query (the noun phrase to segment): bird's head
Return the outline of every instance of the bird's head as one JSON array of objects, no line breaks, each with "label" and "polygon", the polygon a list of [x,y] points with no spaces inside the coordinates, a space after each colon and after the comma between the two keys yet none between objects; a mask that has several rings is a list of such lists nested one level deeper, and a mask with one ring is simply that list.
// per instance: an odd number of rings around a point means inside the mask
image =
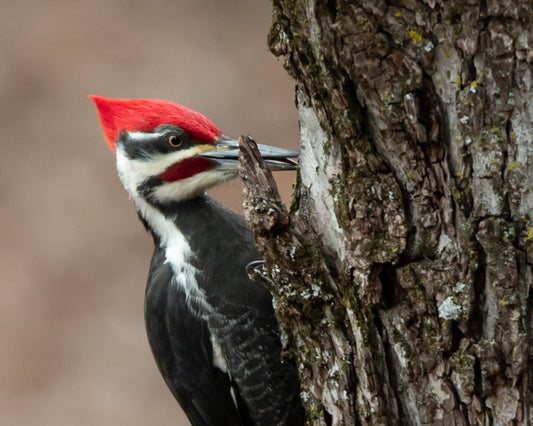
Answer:
[{"label": "bird's head", "polygon": [[[210,187],[236,177],[238,173],[238,141],[225,136],[211,121],[201,114],[169,101],[149,99],[113,99],[97,96],[90,96],[96,105],[104,133],[104,138],[116,153],[117,167],[120,179],[132,198],[141,198],[152,204],[166,204],[191,198],[202,193]],[[294,169],[296,163],[290,159],[297,156],[296,152],[258,144],[260,152],[269,167],[273,170],[281,170]]]}]

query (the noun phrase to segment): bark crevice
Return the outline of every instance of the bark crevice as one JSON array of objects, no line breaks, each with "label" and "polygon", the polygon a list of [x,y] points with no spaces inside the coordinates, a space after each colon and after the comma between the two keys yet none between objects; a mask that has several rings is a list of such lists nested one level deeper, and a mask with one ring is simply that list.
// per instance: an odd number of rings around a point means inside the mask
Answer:
[{"label": "bark crevice", "polygon": [[[343,3],[275,0],[269,43],[275,55],[285,55],[285,67],[296,80],[297,107],[300,115],[301,143],[300,170],[291,212],[286,225],[269,233],[256,229],[258,247],[266,262],[278,303],[279,322],[293,343],[311,424],[533,424],[529,403],[532,397],[533,265],[533,129],[533,40],[531,2],[460,1]],[[271,218],[252,218],[266,211],[251,211],[251,226],[270,224]],[[270,194],[248,194],[250,209]],[[251,177],[258,164],[248,165],[246,176]],[[250,178],[245,184],[248,191],[256,191]]]}]

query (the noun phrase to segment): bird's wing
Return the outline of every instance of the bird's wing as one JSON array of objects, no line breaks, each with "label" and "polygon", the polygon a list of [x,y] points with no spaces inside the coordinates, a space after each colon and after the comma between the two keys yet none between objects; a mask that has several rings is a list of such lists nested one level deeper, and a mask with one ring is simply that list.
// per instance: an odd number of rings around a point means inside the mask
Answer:
[{"label": "bird's wing", "polygon": [[203,226],[187,226],[192,252],[203,254],[191,260],[200,273],[196,278],[198,287],[204,289],[207,301],[214,311],[208,317],[209,331],[216,337],[229,372],[236,385],[236,393],[242,400],[255,424],[268,425],[287,425],[296,426],[305,424],[305,415],[300,400],[300,391],[296,367],[292,361],[283,358],[279,330],[272,302],[272,295],[262,284],[251,280],[247,272],[247,265],[252,261],[261,259],[255,248],[253,236],[241,217],[212,200],[208,199],[202,209],[195,209],[196,221],[198,214],[206,216],[199,221]]},{"label": "bird's wing", "polygon": [[[279,333],[272,306],[270,294],[260,284],[243,277],[248,290],[243,292],[242,298],[225,299],[221,296],[216,304],[217,314],[209,322],[210,331],[220,337],[220,344],[231,376],[235,382],[238,393],[245,403],[250,415],[258,424],[277,425],[303,425],[305,418],[299,395],[299,385],[296,367],[292,361],[283,357]],[[268,306],[264,303],[249,303],[260,298],[269,302]]]},{"label": "bird's wing", "polygon": [[232,397],[232,382],[230,377],[213,364],[213,352],[210,333],[206,322],[189,311],[184,292],[176,285],[170,285],[172,278],[172,271],[169,265],[164,263],[162,253],[158,253],[156,248],[152,262],[145,300],[145,316],[148,335],[151,347],[158,366],[167,384],[194,426],[222,426],[251,424],[246,417],[246,412],[239,408],[239,402]]}]

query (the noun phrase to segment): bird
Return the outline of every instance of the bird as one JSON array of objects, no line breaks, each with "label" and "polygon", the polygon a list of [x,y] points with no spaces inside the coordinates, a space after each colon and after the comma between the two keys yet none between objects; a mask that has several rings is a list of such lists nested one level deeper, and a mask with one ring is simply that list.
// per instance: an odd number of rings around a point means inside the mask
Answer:
[{"label": "bird", "polygon": [[[117,99],[91,95],[98,113],[105,140],[115,153],[118,176],[135,205],[139,218],[153,238],[154,246],[145,294],[145,322],[149,343],[157,365],[169,388],[193,426],[282,425],[305,425],[305,415],[300,396],[300,385],[295,362],[284,354],[271,293],[263,284],[251,279],[247,272],[248,265],[262,260],[255,247],[253,235],[243,218],[207,195],[206,189],[238,177],[238,141],[225,135],[204,115],[173,102],[159,99]],[[259,152],[271,170],[294,170],[298,152],[259,144]]]}]

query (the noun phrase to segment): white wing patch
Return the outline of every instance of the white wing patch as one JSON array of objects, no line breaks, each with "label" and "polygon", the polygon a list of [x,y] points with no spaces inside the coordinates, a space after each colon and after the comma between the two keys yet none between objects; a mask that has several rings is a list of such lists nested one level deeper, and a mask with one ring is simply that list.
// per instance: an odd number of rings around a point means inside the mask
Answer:
[{"label": "white wing patch", "polygon": [[213,350],[213,365],[218,368],[223,372],[229,374],[226,361],[223,354],[221,347],[216,337],[212,333],[210,337],[211,341]]},{"label": "white wing patch", "polygon": [[[229,370],[225,359],[223,355],[222,349],[217,339],[213,333],[210,337],[211,341],[213,350],[213,365],[218,368],[229,376],[230,380],[232,380],[232,376]],[[230,395],[235,406],[239,411],[239,405],[237,401],[236,390],[233,384],[230,384]]]}]

